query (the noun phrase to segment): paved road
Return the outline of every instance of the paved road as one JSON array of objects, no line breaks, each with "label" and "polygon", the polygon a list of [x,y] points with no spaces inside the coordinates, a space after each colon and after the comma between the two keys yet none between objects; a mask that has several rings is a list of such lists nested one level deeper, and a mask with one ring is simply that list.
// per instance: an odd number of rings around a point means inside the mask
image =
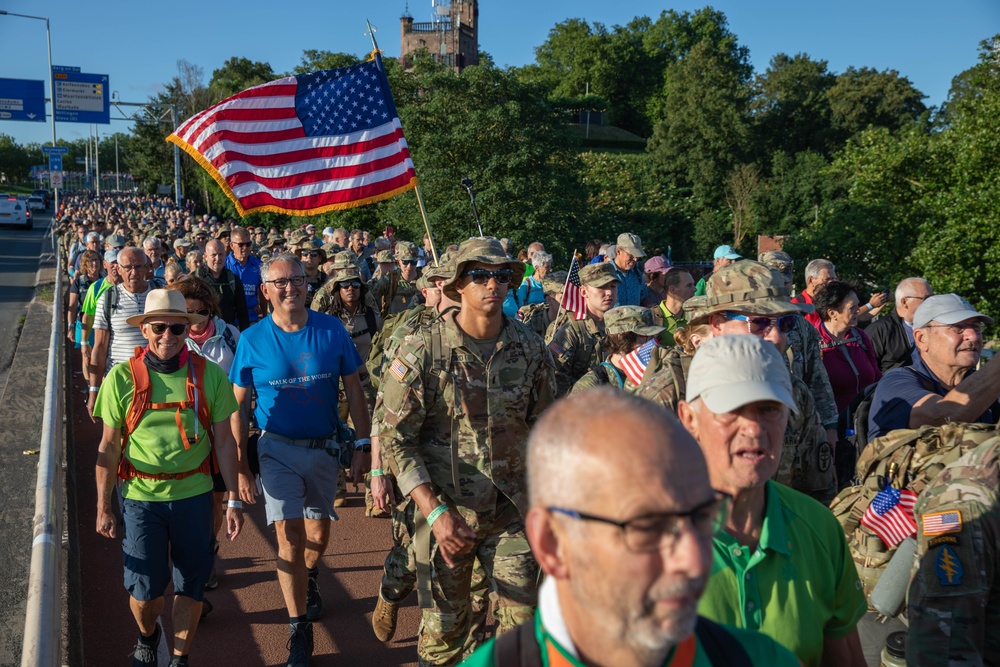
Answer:
[{"label": "paved road", "polygon": [[[376,667],[416,664],[415,636],[420,616],[414,593],[401,611],[395,640],[386,645],[377,641],[370,627],[385,555],[391,543],[389,520],[364,518],[363,494],[349,492],[349,506],[337,510],[342,519],[333,526],[331,542],[321,566],[320,582],[326,613],[314,628],[316,645],[313,666],[331,665]],[[224,543],[220,551],[225,568],[220,587],[207,595],[215,608],[198,629],[191,664],[284,665],[287,658],[287,619],[275,573],[276,543],[273,529],[266,525],[262,502],[250,509],[244,532],[235,543]],[[120,541],[102,538],[94,531],[96,506],[93,469],[100,432],[86,414],[81,376],[75,373],[71,418],[75,440],[70,446],[77,485],[82,611],[83,654],[86,665],[123,665],[136,639],[135,625],[128,610],[128,597],[122,586],[122,558]]]},{"label": "paved road", "polygon": [[37,213],[34,230],[28,230],[0,227],[0,389],[1,393],[14,353],[17,333],[20,327],[19,319],[25,314],[26,308],[33,296],[42,240],[51,221],[51,214],[42,215]]}]

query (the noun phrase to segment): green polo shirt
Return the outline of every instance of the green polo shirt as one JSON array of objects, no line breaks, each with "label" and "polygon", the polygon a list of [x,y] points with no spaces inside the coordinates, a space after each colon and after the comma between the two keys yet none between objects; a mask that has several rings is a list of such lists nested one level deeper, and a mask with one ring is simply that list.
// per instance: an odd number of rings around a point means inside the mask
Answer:
[{"label": "green polo shirt", "polygon": [[759,545],[752,550],[742,546],[727,533],[721,533],[714,541],[713,572],[699,604],[699,614],[718,622],[759,631],[773,638],[796,654],[805,666],[820,666],[825,638],[840,638],[850,633],[868,608],[842,527],[826,507],[805,495],[770,480],[766,487],[766,509]]},{"label": "green polo shirt", "polygon": [[[772,640],[761,634],[731,627],[725,628],[746,652],[752,665],[765,665],[769,667],[798,667],[799,663],[792,654]],[[535,637],[539,644],[542,666],[547,667],[586,667],[582,661],[574,657],[571,651],[559,644],[545,629],[540,620],[540,615],[535,613]],[[713,667],[704,648],[696,636],[691,636],[679,645],[673,648],[663,667]],[[492,638],[461,663],[462,667],[494,667],[494,641]]]},{"label": "green polo shirt", "polygon": [[665,306],[665,302],[662,302],[657,306],[663,318],[662,325],[666,328],[656,339],[661,345],[670,346],[675,346],[673,335],[679,328],[685,327],[687,322],[683,310],[676,316]]}]

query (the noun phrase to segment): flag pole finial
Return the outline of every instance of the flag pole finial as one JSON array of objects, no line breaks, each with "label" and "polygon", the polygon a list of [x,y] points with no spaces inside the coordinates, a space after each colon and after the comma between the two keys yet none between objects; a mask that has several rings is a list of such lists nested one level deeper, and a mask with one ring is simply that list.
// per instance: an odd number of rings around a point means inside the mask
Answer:
[{"label": "flag pole finial", "polygon": [[368,29],[365,34],[370,37],[372,43],[373,49],[373,53],[380,51],[376,41],[375,34],[377,31],[377,27],[372,25],[369,20],[366,19],[366,22]]}]

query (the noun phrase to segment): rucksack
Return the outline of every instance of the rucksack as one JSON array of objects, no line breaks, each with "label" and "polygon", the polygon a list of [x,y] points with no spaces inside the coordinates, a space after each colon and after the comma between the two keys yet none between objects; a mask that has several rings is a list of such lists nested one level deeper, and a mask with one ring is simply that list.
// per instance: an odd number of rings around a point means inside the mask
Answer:
[{"label": "rucksack", "polygon": [[548,318],[548,312],[549,308],[548,304],[543,302],[521,306],[518,310],[517,317],[523,324],[536,333],[544,337],[546,329],[549,323]]},{"label": "rucksack", "polygon": [[[118,477],[122,482],[137,477],[149,479],[182,479],[199,472],[210,475],[217,466],[214,461],[214,434],[212,430],[211,410],[204,390],[205,357],[188,350],[188,375],[185,383],[186,400],[177,402],[151,403],[152,390],[149,371],[142,359],[149,349],[136,346],[134,356],[128,360],[128,364],[133,384],[133,395],[121,430],[122,438]],[[198,467],[193,470],[170,474],[151,474],[137,470],[125,456],[129,434],[134,432],[145,415],[149,410],[175,409],[175,420],[186,450],[191,449],[191,443],[183,427],[181,411],[190,408],[195,409],[197,416],[195,427],[195,443],[198,439],[198,424],[207,431],[212,446],[209,453]]]},{"label": "rucksack", "polygon": [[400,326],[406,324],[409,320],[418,318],[423,311],[419,309],[408,309],[384,319],[381,329],[373,335],[369,352],[365,365],[368,371],[370,384],[377,390],[380,386],[382,374],[382,368],[385,356],[385,346],[395,330]]},{"label": "rucksack", "polygon": [[876,495],[888,484],[897,489],[908,489],[918,495],[948,465],[972,449],[1000,434],[996,425],[956,423],[937,426],[925,426],[918,429],[898,429],[865,445],[857,462],[856,473],[860,483],[846,488],[837,495],[830,505],[832,512],[844,528],[850,550],[867,598],[896,549],[890,548],[870,529],[859,522]]}]

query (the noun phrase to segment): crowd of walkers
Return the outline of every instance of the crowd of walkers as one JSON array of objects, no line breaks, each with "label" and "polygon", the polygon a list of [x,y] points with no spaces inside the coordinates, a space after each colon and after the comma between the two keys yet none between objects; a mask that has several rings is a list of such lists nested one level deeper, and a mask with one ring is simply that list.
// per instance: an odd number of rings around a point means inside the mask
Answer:
[{"label": "crowd of walkers", "polygon": [[54,222],[68,275],[67,335],[81,359],[88,388],[87,411],[103,428],[97,463],[97,531],[122,540],[124,579],[139,632],[131,664],[156,665],[165,591],[173,582],[172,665],[187,665],[200,618],[211,608],[204,594],[220,585],[219,540],[239,537],[245,505],[262,501],[277,539],[277,579],[289,618],[288,666],[310,665],[314,624],[324,615],[318,572],[349,479],[366,487],[366,513],[393,536],[370,623],[380,641],[392,640],[401,603],[415,590],[422,610],[416,657],[421,665],[731,665],[1000,664],[1000,548],[997,544],[1000,364],[982,362],[984,328],[994,323],[959,294],[935,294],[924,277],[906,277],[890,292],[839,279],[833,257],[806,262],[802,290],[794,290],[794,258],[777,249],[751,260],[720,244],[704,276],[645,251],[641,237],[624,230],[612,243],[593,242],[562,271],[539,240],[519,252],[507,238],[475,237],[444,247],[358,230],[243,226],[135,193],[91,197],[69,193]]}]

